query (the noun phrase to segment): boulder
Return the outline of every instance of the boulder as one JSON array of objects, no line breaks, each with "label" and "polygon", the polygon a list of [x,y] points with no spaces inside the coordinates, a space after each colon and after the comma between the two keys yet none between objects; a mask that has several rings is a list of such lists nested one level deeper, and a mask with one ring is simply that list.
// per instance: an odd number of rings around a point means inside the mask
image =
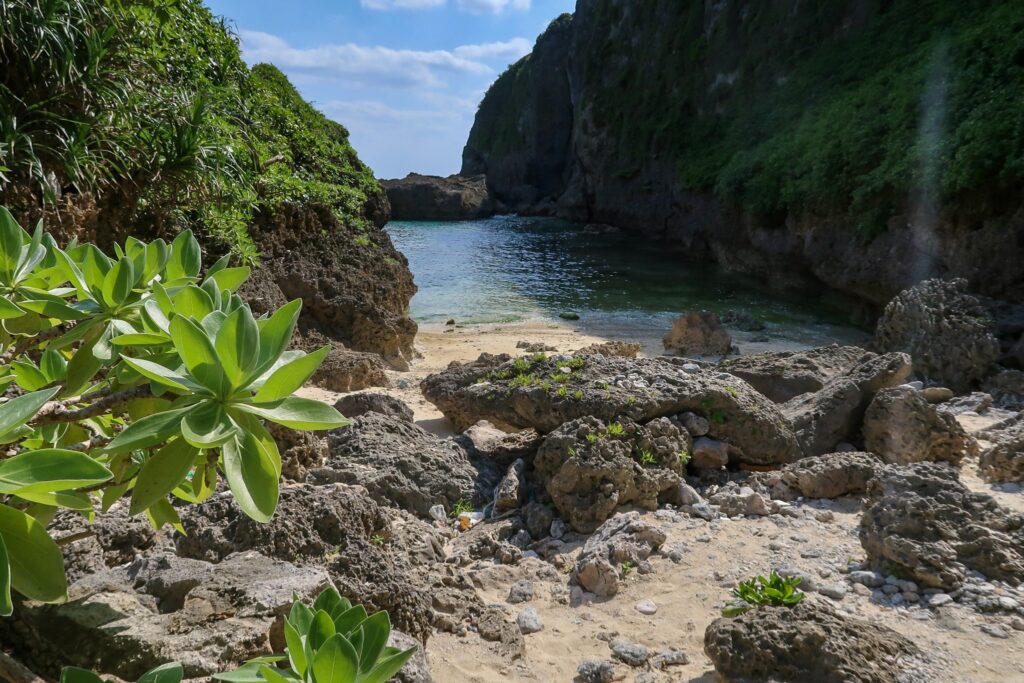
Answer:
[{"label": "boulder", "polygon": [[823,603],[811,604],[806,600],[793,607],[759,607],[733,618],[718,618],[705,630],[704,649],[723,683],[757,681],[782,681],[789,683],[898,683],[911,658],[919,656],[921,652],[910,640],[886,626],[846,617]]},{"label": "boulder", "polygon": [[838,443],[850,441],[859,433],[865,412],[877,392],[883,389],[900,385],[906,380],[911,371],[910,357],[901,352],[882,355],[867,354],[854,366],[828,380],[820,390],[795,397],[781,406],[782,413],[790,420],[805,456],[813,456],[835,451]]},{"label": "boulder", "polygon": [[665,417],[640,425],[627,418],[607,424],[591,416],[566,423],[546,437],[534,460],[534,473],[539,483],[544,486],[559,513],[577,532],[590,533],[612,516],[618,507],[631,503],[653,511],[661,503],[680,504],[678,497],[684,469],[679,454],[690,451],[690,438],[687,431]]},{"label": "boulder", "polygon": [[351,351],[336,344],[310,379],[310,383],[314,386],[336,392],[356,391],[372,387],[386,387],[391,385],[386,373],[386,367],[382,357],[374,353]]},{"label": "boulder", "polygon": [[1017,411],[1024,411],[1024,371],[1016,369],[1002,369],[983,381],[981,385],[981,390],[991,395],[995,406],[1002,409]]},{"label": "boulder", "polygon": [[974,438],[969,436],[953,415],[939,411],[917,390],[907,385],[878,391],[865,413],[863,428],[864,443],[867,450],[880,456],[888,464],[905,464],[927,460],[947,462],[956,466],[967,455],[978,456],[978,445]]},{"label": "boulder", "polygon": [[126,503],[117,502],[105,513],[97,516],[91,524],[78,513],[67,510],[59,510],[47,530],[53,538],[64,538],[82,534],[80,540],[62,546],[66,572],[69,582],[73,582],[84,576],[102,571],[108,568],[129,563],[139,555],[162,549],[167,550],[173,547],[170,534],[165,530],[155,530],[144,515],[129,517]]},{"label": "boulder", "polygon": [[606,423],[625,416],[639,423],[688,411],[704,417],[710,422],[709,436],[728,443],[736,461],[757,464],[774,464],[793,461],[800,453],[793,431],[777,406],[737,377],[710,369],[689,370],[681,366],[655,359],[590,356],[556,356],[544,359],[499,360],[492,356],[467,364],[454,364],[442,372],[428,377],[420,384],[425,396],[461,429],[483,419],[510,430],[532,427],[545,434],[572,420],[592,416]]},{"label": "boulder", "polygon": [[616,356],[627,358],[636,358],[642,349],[641,343],[620,341],[607,341],[593,344],[575,351],[574,354],[581,355],[593,355]]},{"label": "boulder", "polygon": [[39,638],[26,658],[28,665],[42,664],[38,671],[54,674],[63,665],[72,665],[134,681],[146,671],[169,661],[181,661],[186,678],[205,677],[228,670],[246,659],[279,650],[283,644],[275,634],[274,624],[288,609],[295,595],[308,602],[331,582],[323,569],[301,567],[250,551],[232,555],[219,564],[177,557],[172,554],[157,554],[80,579],[69,587],[69,601],[60,605],[26,604],[19,611],[19,619]]},{"label": "boulder", "polygon": [[357,417],[368,412],[374,412],[411,423],[414,419],[414,414],[412,410],[405,402],[398,398],[387,394],[376,392],[361,392],[345,395],[335,403],[334,407],[346,417],[351,418]]},{"label": "boulder", "polygon": [[310,471],[310,481],[314,483],[339,482],[364,486],[374,499],[427,518],[431,506],[440,504],[449,509],[461,500],[482,506],[489,498],[502,472],[490,463],[484,463],[480,470],[475,467],[465,449],[453,441],[441,439],[414,424],[370,411],[356,418],[349,427],[331,432],[329,439],[330,453],[323,467]]},{"label": "boulder", "polygon": [[999,343],[993,333],[993,323],[987,310],[977,298],[967,293],[967,279],[933,279],[924,281],[898,294],[887,306],[877,325],[875,338],[877,347],[885,351],[902,351],[912,355],[915,371],[922,377],[938,381],[959,393],[967,392],[990,373],[1000,353]]},{"label": "boulder", "polygon": [[510,465],[505,475],[495,489],[492,511],[492,517],[499,517],[520,507],[526,489],[525,473],[526,463],[521,459]]},{"label": "boulder", "polygon": [[616,515],[601,525],[587,541],[574,566],[573,575],[575,581],[585,589],[603,597],[610,597],[618,592],[623,563],[627,562],[634,567],[645,560],[665,542],[666,534],[651,524],[641,519],[640,514],[634,511]]},{"label": "boulder", "polygon": [[484,419],[470,427],[455,439],[472,457],[491,461],[500,466],[505,467],[520,459],[531,461],[542,440],[541,435],[532,428],[511,433],[500,430]]},{"label": "boulder", "polygon": [[765,516],[771,514],[770,502],[763,496],[749,487],[741,487],[731,483],[709,497],[708,502],[713,505],[718,506],[721,513],[729,517],[735,517],[744,516],[748,517]]},{"label": "boulder", "polygon": [[391,207],[391,220],[423,220],[452,221],[478,219],[494,215],[496,205],[487,188],[486,178],[482,175],[469,176],[455,175],[444,177],[410,173],[403,179],[382,180],[381,184],[387,194]]},{"label": "boulder", "polygon": [[739,309],[730,309],[721,316],[721,322],[726,325],[742,331],[749,332],[764,331],[766,327],[765,323],[755,317],[747,311]]},{"label": "boulder", "polygon": [[721,361],[719,368],[743,379],[757,390],[777,403],[784,403],[798,395],[820,391],[829,380],[848,371],[872,355],[858,347],[833,345],[798,351],[770,352],[745,355]]},{"label": "boulder", "polygon": [[663,344],[666,351],[677,355],[722,356],[729,354],[732,348],[732,338],[725,329],[716,313],[705,311],[697,311],[684,314],[675,320],[671,330],[663,337]]},{"label": "boulder", "polygon": [[695,470],[706,469],[714,470],[727,466],[729,459],[728,443],[702,436],[695,439],[692,446],[690,463]]},{"label": "boulder", "polygon": [[802,459],[786,465],[778,473],[767,473],[768,477],[774,479],[772,490],[773,498],[790,500],[800,496],[816,499],[828,499],[851,495],[858,495],[866,492],[868,483],[882,465],[881,461],[874,454],[862,452],[840,452]]},{"label": "boulder", "polygon": [[942,464],[925,462],[904,466],[882,467],[868,486],[868,499],[858,532],[871,566],[930,588],[955,589],[962,585],[969,570],[976,570],[989,578],[1018,586],[1024,579],[1024,516],[1001,507],[990,495],[972,492],[959,482],[956,469]]},{"label": "boulder", "polygon": [[326,436],[321,432],[298,431],[267,421],[266,426],[278,446],[282,462],[282,474],[285,479],[293,481],[304,481],[310,468],[321,466],[328,452]]},{"label": "boulder", "polygon": [[982,451],[979,461],[979,468],[982,475],[988,480],[1002,482],[1024,482],[1024,413],[1020,413],[981,431],[978,436],[991,444]]},{"label": "boulder", "polygon": [[429,659],[423,644],[406,634],[396,629],[392,629],[386,646],[404,650],[415,647],[416,651],[392,680],[398,683],[434,683],[430,670]]}]

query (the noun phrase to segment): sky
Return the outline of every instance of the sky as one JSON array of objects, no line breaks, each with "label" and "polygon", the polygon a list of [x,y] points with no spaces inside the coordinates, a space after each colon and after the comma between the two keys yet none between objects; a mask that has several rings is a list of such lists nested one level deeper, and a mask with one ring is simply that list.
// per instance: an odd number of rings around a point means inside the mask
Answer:
[{"label": "sky", "polygon": [[240,38],[247,63],[271,62],[283,71],[304,96],[329,117],[347,126],[359,157],[381,178],[403,177],[410,172],[443,175],[459,172],[461,155],[478,104],[490,83],[509,65],[530,51],[536,38],[554,17],[573,9],[576,0],[288,0],[206,0],[212,11],[231,20]]}]

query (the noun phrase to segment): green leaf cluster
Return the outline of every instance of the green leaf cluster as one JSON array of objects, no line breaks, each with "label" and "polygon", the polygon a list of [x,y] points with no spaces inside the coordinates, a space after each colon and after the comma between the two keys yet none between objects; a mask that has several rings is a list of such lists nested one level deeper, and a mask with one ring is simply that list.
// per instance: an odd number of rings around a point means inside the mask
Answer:
[{"label": "green leaf cluster", "polygon": [[60,247],[38,224],[31,236],[0,206],[0,384],[11,398],[0,402],[0,441],[7,453],[0,456],[0,615],[12,613],[12,590],[39,601],[60,601],[68,590],[60,550],[45,528],[59,508],[75,510],[91,521],[97,507],[104,512],[122,497],[128,497],[130,514],[146,514],[154,526],[181,526],[172,499],[196,504],[211,496],[222,476],[242,510],[256,521],[267,522],[275,511],[282,464],[277,445],[265,426],[266,420],[297,430],[327,430],[348,424],[333,407],[293,395],[322,363],[327,347],[309,354],[288,349],[302,304],[298,299],[259,319],[235,293],[249,275],[249,267],[230,267],[226,256],[203,271],[200,246],[190,231],[183,232],[171,242],[128,239],[111,258],[89,243]]},{"label": "green leaf cluster", "polygon": [[768,605],[792,607],[800,602],[805,598],[805,594],[797,589],[802,580],[800,577],[781,577],[773,570],[767,578],[760,575],[754,578],[742,582],[732,591],[735,601],[722,611],[723,616],[736,616],[744,613],[753,607]]}]

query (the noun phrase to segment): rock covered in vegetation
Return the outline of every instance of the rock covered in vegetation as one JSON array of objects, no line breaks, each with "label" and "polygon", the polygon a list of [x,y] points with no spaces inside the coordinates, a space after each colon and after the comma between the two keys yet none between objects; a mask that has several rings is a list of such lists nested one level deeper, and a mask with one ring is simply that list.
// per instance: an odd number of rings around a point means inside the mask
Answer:
[{"label": "rock covered in vegetation", "polygon": [[412,410],[403,400],[387,394],[374,392],[360,392],[346,395],[335,402],[334,407],[346,417],[353,418],[369,412],[374,412],[408,422],[414,422],[414,414]]},{"label": "rock covered in vegetation", "polygon": [[959,588],[969,570],[977,571],[989,578],[1016,585],[1024,581],[1024,516],[1001,507],[990,495],[972,492],[959,482],[956,470],[946,465],[934,463],[919,463],[911,465],[883,467],[867,486],[869,499],[861,520],[859,536],[871,565],[912,580],[923,586],[950,590]]},{"label": "rock covered in vegetation", "polygon": [[644,561],[666,541],[665,533],[642,519],[637,511],[617,514],[602,524],[586,542],[573,570],[573,578],[585,589],[603,597],[613,596],[618,592],[620,580],[624,571],[623,567],[634,568]]},{"label": "rock covered in vegetation", "polygon": [[889,351],[903,351],[911,354],[916,372],[925,378],[937,380],[959,392],[969,391],[990,373],[1000,353],[999,343],[993,333],[992,321],[986,309],[977,298],[967,293],[967,279],[944,280],[932,278],[900,293],[888,304],[876,330],[876,343],[879,348]]},{"label": "rock covered in vegetation", "polygon": [[722,325],[717,314],[709,311],[697,311],[684,314],[675,320],[671,330],[663,337],[663,344],[666,351],[679,355],[716,356],[725,356],[732,350],[732,338]]},{"label": "rock covered in vegetation", "polygon": [[913,657],[920,655],[919,649],[908,639],[888,627],[845,617],[823,603],[810,603],[806,600],[792,607],[756,607],[737,617],[716,619],[705,631],[704,649],[723,683],[776,680],[795,683],[898,683]]},{"label": "rock covered in vegetation", "polygon": [[250,551],[234,554],[217,564],[159,553],[79,579],[70,587],[69,602],[61,605],[27,604],[19,613],[20,622],[40,637],[27,661],[41,664],[39,671],[57,675],[53,668],[63,661],[88,669],[114,672],[131,681],[166,661],[181,661],[187,678],[204,677],[227,670],[242,660],[272,651],[275,622],[291,605],[294,595],[309,601],[330,583],[325,570],[299,566]]},{"label": "rock covered in vegetation", "polygon": [[337,482],[362,485],[374,498],[426,518],[432,506],[440,504],[449,509],[460,501],[467,501],[481,506],[487,501],[502,472],[490,463],[480,460],[480,470],[476,467],[465,450],[453,441],[440,439],[417,425],[373,412],[368,412],[356,418],[350,426],[330,434],[330,454],[321,468],[311,471],[310,480],[316,483]]},{"label": "rock covered in vegetation", "polygon": [[429,220],[448,221],[469,220],[489,217],[495,213],[496,205],[488,190],[486,179],[483,175],[469,176],[452,175],[447,177],[431,176],[411,173],[404,178],[380,181],[390,202],[392,220]]},{"label": "rock covered in vegetation", "polygon": [[818,392],[831,379],[846,372],[870,356],[868,352],[858,347],[833,345],[797,351],[769,352],[745,355],[721,361],[719,368],[743,379],[757,390],[777,403],[784,403],[801,394]]},{"label": "rock covered in vegetation", "polygon": [[967,455],[978,455],[978,444],[949,413],[939,411],[917,390],[907,385],[879,391],[865,413],[863,428],[864,443],[867,450],[880,456],[885,462],[893,464],[907,464],[926,460],[947,462],[956,466]]},{"label": "rock covered in vegetation", "polygon": [[545,489],[561,515],[577,532],[590,533],[612,516],[618,507],[629,504],[652,510],[665,503],[680,504],[679,491],[683,480],[685,455],[691,450],[689,433],[667,418],[658,418],[642,426],[625,417],[621,421],[605,423],[589,416],[566,423],[546,437],[534,459],[534,471],[538,481]]},{"label": "rock covered in vegetation", "polygon": [[979,437],[991,443],[980,455],[979,468],[982,475],[991,481],[1010,482],[1024,482],[1024,413],[1019,413],[980,432]]},{"label": "rock covered in vegetation", "polygon": [[799,395],[781,406],[782,412],[791,422],[805,456],[813,456],[833,452],[839,443],[850,441],[859,433],[865,412],[877,392],[904,383],[911,371],[911,359],[904,353],[891,353],[883,355],[867,354],[859,362],[828,380],[818,392]]},{"label": "rock covered in vegetation", "polygon": [[728,443],[740,462],[763,464],[788,462],[799,456],[799,447],[791,428],[775,404],[734,376],[705,369],[693,374],[682,367],[656,359],[632,359],[598,356],[556,356],[503,360],[490,356],[468,364],[453,364],[444,371],[428,377],[420,384],[426,398],[462,429],[484,418],[500,427],[512,429],[531,427],[547,434],[566,422],[589,416],[607,422],[624,416],[640,423],[690,410],[710,420],[709,435]]}]

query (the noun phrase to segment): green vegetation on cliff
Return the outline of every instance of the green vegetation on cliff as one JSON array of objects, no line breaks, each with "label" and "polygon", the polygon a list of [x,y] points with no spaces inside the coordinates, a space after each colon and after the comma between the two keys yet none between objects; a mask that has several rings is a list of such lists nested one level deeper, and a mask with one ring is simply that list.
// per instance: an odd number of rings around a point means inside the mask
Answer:
[{"label": "green vegetation on cliff", "polygon": [[370,171],[357,158],[344,127],[329,120],[304,101],[280,71],[264,64],[249,70],[241,60],[237,41],[225,21],[212,15],[199,0],[26,0],[0,4],[0,52],[5,67],[0,75],[0,200],[17,210],[79,214],[92,211],[100,220],[127,232],[137,225],[156,235],[191,227],[245,259],[258,256],[247,229],[257,211],[271,211],[282,202],[313,202],[328,205],[341,221],[359,226],[382,194]]}]

